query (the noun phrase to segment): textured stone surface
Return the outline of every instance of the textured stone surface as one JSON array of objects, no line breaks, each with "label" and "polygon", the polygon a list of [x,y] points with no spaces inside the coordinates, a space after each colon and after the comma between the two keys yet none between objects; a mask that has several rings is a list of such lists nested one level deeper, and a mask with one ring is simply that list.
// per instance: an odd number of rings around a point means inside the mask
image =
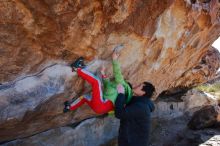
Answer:
[{"label": "textured stone surface", "polygon": [[[209,99],[206,95],[201,93],[196,90],[189,90],[182,98],[185,100],[181,101],[174,101],[172,97],[166,99],[166,101],[159,99],[155,105],[156,106],[156,110],[153,114],[151,130],[150,139],[151,146],[162,146],[167,145],[184,146],[189,145],[196,146],[203,143],[208,145],[210,143],[214,145],[218,144],[220,138],[218,134],[220,134],[218,129],[206,129],[197,131],[193,131],[187,128],[187,124],[194,112],[209,104],[213,104],[214,100]],[[25,146],[34,145],[38,146],[45,145],[53,145],[57,146],[61,145],[66,146],[72,145],[77,146],[79,145],[84,146],[117,146],[117,137],[119,125],[119,120],[111,116],[101,116],[98,118],[93,118],[83,121],[79,124],[73,124],[71,125],[53,129],[25,138],[23,138],[6,143],[2,144],[2,146]]]},{"label": "textured stone surface", "polygon": [[153,117],[168,119],[174,119],[174,118],[182,116],[186,114],[190,116],[191,116],[197,111],[208,105],[212,106],[217,104],[218,102],[213,98],[211,98],[204,93],[195,89],[192,89],[183,95],[178,97],[172,96],[164,98],[158,98],[158,99],[155,103],[155,110],[153,114]]},{"label": "textured stone surface", "polygon": [[0,117],[0,141],[10,140],[16,138],[31,135],[45,130],[85,119],[94,115],[87,105],[74,112],[67,114],[62,114],[62,103],[66,97],[75,97],[89,90],[88,85],[84,86],[84,82],[75,75],[70,70],[66,65],[79,56],[84,56],[87,62],[91,64],[91,70],[95,71],[103,61],[108,68],[108,72],[111,73],[110,60],[112,49],[115,45],[123,43],[125,47],[121,53],[119,60],[122,64],[122,68],[125,78],[135,85],[145,80],[151,81],[156,87],[157,91],[157,95],[166,90],[185,87],[190,87],[205,82],[213,77],[219,66],[219,53],[211,47],[212,42],[217,38],[220,33],[220,18],[219,13],[220,5],[217,0],[213,0],[208,3],[198,1],[193,4],[189,1],[179,0],[165,0],[162,4],[160,0],[149,1],[141,0],[137,1],[129,0],[122,0],[116,1],[104,0],[1,0],[0,5]]},{"label": "textured stone surface", "polygon": [[105,117],[107,118],[99,119],[95,118],[89,119],[80,124],[76,127],[75,128],[67,127],[62,127],[50,130],[36,135],[25,139],[21,139],[13,141],[8,143],[2,144],[2,146],[31,146],[29,145],[39,146],[45,145],[58,146],[99,146],[107,141],[108,141],[116,137],[117,135],[119,124],[119,120],[117,120],[113,117]]},{"label": "textured stone surface", "polygon": [[40,65],[52,60],[58,60],[69,61],[79,56],[83,56],[90,60],[97,58],[107,59],[112,51],[113,46],[119,43],[124,43],[126,48],[122,53],[120,59],[126,77],[131,77],[132,82],[137,83],[143,80],[151,80],[157,87],[159,92],[167,89],[171,87],[194,85],[205,81],[212,76],[219,64],[215,62],[220,58],[213,51],[210,46],[213,41],[218,37],[220,31],[218,18],[219,8],[219,3],[215,0],[207,4],[208,9],[200,3],[192,4],[187,4],[184,0],[166,1],[162,4],[158,0],[154,1],[133,1],[129,0],[121,1],[111,1],[107,0],[101,1],[96,0],[90,1],[60,1],[42,0],[38,1],[22,0],[15,0],[13,1],[3,0],[0,5],[1,17],[0,29],[1,45],[1,59],[0,63],[1,69],[1,82],[10,81],[21,75],[29,73],[33,73],[38,69]]},{"label": "textured stone surface", "polygon": [[217,104],[216,106],[206,106],[201,109],[200,110],[195,112],[191,120],[189,121],[188,126],[189,128],[194,129],[202,129],[215,126],[218,125],[219,127],[220,123],[220,108]]},{"label": "textured stone surface", "polygon": [[[1,86],[1,90],[0,94],[1,96],[0,109],[1,107],[0,116],[0,134],[1,140],[14,139],[12,138],[26,136],[40,132],[50,128],[65,125],[71,122],[76,122],[85,118],[93,116],[94,114],[90,109],[86,108],[82,108],[83,112],[78,111],[67,114],[62,114],[63,106],[63,102],[66,100],[64,92],[69,89],[68,84],[70,80],[76,83],[72,78],[73,76],[69,67],[63,65],[55,64],[46,68],[40,72],[35,75],[24,77],[26,78],[19,79],[14,82],[6,84]],[[72,94],[74,95],[74,91]]]},{"label": "textured stone surface", "polygon": [[188,118],[184,116],[176,118],[170,120],[166,120],[156,119],[152,128],[151,136],[150,145],[153,146],[202,146],[217,146],[219,143],[220,135],[219,129],[207,129],[194,131],[187,128],[186,125]]},{"label": "textured stone surface", "polygon": [[[20,139],[6,143],[5,143],[0,146],[27,146],[31,145],[38,146],[46,145],[61,146],[59,145],[66,146],[117,146],[117,129],[119,125],[119,121],[117,119],[110,117],[105,117],[104,119],[100,118],[94,118],[86,120],[74,128],[67,127],[67,126],[54,129],[26,138]],[[194,131],[187,128],[186,125],[189,118],[185,116],[175,118],[171,119],[167,119],[153,118],[152,127],[150,138],[150,146],[199,146],[197,145],[206,146],[218,146],[220,138],[220,133],[219,129],[212,129],[198,130]]]}]

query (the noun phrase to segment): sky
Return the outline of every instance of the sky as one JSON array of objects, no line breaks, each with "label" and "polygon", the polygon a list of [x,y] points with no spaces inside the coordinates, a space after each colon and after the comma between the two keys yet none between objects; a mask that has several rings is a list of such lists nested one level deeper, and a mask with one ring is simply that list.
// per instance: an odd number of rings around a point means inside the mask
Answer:
[{"label": "sky", "polygon": [[217,48],[220,53],[220,36],[212,45],[212,47],[216,48],[216,50]]},{"label": "sky", "polygon": [[[212,47],[216,48],[220,53],[220,37],[218,37],[218,38],[212,45]],[[220,72],[220,68],[219,68],[217,72]]]}]

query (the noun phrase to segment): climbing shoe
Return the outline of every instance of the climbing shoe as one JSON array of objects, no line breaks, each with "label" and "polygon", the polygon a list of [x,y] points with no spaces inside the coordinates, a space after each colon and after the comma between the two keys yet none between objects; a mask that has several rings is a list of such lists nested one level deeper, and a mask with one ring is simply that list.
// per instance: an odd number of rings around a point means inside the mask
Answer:
[{"label": "climbing shoe", "polygon": [[64,106],[70,106],[70,102],[69,101],[65,101],[64,104]]},{"label": "climbing shoe", "polygon": [[65,106],[67,107],[64,107],[63,112],[64,113],[66,113],[70,111],[69,106]]},{"label": "climbing shoe", "polygon": [[70,66],[71,66],[72,69],[73,67],[73,71],[76,71],[77,68],[83,68],[87,66],[84,64],[84,58],[82,57],[80,57],[74,61]]},{"label": "climbing shoe", "polygon": [[65,100],[64,105],[63,113],[67,113],[66,112],[70,111],[70,102],[69,101],[66,101]]}]

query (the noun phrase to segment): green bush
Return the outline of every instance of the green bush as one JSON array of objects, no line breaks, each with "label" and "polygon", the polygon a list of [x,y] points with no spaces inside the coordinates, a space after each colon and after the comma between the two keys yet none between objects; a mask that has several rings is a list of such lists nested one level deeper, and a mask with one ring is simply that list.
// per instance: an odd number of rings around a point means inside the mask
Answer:
[{"label": "green bush", "polygon": [[209,84],[197,86],[196,89],[201,90],[199,91],[210,92],[216,92],[220,91],[220,83],[215,83],[213,84]]}]

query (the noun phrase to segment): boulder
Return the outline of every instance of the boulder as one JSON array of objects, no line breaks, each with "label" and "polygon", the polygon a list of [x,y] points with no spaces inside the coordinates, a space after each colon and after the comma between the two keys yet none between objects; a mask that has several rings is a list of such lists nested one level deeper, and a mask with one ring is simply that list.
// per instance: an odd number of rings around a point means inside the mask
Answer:
[{"label": "boulder", "polygon": [[194,130],[202,129],[216,126],[220,124],[220,107],[217,105],[213,106],[206,106],[199,110],[195,112],[188,124],[188,127]]},{"label": "boulder", "polygon": [[155,97],[161,93],[170,89],[183,88],[190,88],[199,84],[205,82],[214,77],[219,65],[220,59],[218,51],[210,46],[216,40],[220,33],[219,1],[213,0],[207,3],[200,3],[190,4],[186,1],[182,0],[165,0],[162,4],[160,0],[149,1],[143,0],[136,1],[132,0],[117,1],[103,0],[77,0],[73,1],[69,0],[39,0],[35,1],[27,0],[17,0],[9,1],[5,0],[0,2],[0,122],[0,142],[28,136],[53,128],[80,121],[97,115],[86,105],[73,112],[65,114],[62,113],[63,106],[63,102],[68,99],[75,98],[90,91],[90,87],[83,82],[76,74],[71,71],[68,65],[75,59],[81,56],[85,57],[87,64],[91,66],[90,71],[95,72],[104,62],[108,69],[107,71],[112,78],[111,61],[111,54],[114,47],[119,44],[124,44],[125,48],[120,53],[119,61],[125,78],[134,85],[144,81],[150,81],[155,85],[157,92]]}]

